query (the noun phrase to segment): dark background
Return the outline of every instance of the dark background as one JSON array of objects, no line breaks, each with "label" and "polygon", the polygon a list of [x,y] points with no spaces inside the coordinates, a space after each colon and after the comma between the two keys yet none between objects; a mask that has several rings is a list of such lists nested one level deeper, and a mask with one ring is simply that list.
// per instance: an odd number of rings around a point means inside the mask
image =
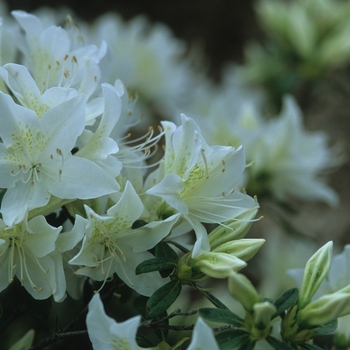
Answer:
[{"label": "dark background", "polygon": [[124,19],[129,19],[139,14],[145,14],[153,21],[166,23],[178,38],[184,39],[190,43],[196,43],[202,46],[208,60],[209,70],[213,77],[218,78],[220,74],[220,68],[225,62],[234,60],[241,63],[243,59],[243,47],[246,42],[260,36],[252,5],[252,0],[189,0],[172,1],[150,0],[122,1],[94,0],[86,1],[28,0],[7,0],[9,10],[20,9],[30,12],[42,6],[57,8],[63,5],[72,9],[74,14],[90,22],[104,12],[113,11],[120,13]]}]

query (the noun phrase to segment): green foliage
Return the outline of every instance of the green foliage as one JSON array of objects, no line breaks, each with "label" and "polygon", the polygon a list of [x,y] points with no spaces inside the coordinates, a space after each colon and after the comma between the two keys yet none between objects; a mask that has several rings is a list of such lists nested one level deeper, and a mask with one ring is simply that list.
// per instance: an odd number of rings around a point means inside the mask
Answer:
[{"label": "green foliage", "polygon": [[138,265],[135,272],[137,275],[139,274],[157,271],[161,271],[170,270],[172,271],[176,266],[177,265],[173,262],[165,258],[154,258],[145,261]]},{"label": "green foliage", "polygon": [[293,288],[284,292],[274,303],[277,309],[273,317],[280,316],[284,311],[288,309],[297,301],[299,294],[299,292],[297,288]]},{"label": "green foliage", "polygon": [[203,290],[197,288],[210,302],[218,308],[221,309],[227,309],[228,311],[228,307],[225,305],[213,295],[210,292]]},{"label": "green foliage", "polygon": [[292,346],[271,336],[268,336],[266,339],[267,342],[276,350],[293,350],[296,349]]},{"label": "green foliage", "polygon": [[178,297],[182,289],[181,281],[177,280],[174,280],[169,282],[160,288],[151,296],[146,305],[146,313],[148,318],[151,318],[160,314],[168,309]]},{"label": "green foliage", "polygon": [[240,317],[229,310],[223,309],[206,308],[202,308],[198,310],[200,316],[209,321],[220,323],[226,323],[232,325],[236,327],[240,327],[243,325],[243,321]]},{"label": "green foliage", "polygon": [[230,350],[243,344],[245,345],[248,340],[250,343],[250,334],[247,332],[243,330],[239,329],[235,329],[231,330],[228,330],[218,333],[215,337],[219,345],[220,349],[221,350]]}]

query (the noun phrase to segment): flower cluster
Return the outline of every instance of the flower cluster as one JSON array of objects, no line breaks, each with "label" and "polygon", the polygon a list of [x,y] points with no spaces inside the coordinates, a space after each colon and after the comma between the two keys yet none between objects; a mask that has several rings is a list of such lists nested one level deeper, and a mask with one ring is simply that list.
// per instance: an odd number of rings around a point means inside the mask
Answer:
[{"label": "flower cluster", "polygon": [[[302,114],[292,96],[285,97],[281,114],[271,120],[263,116],[263,94],[244,88],[238,71],[228,69],[221,85],[214,85],[196,71],[189,57],[185,56],[186,46],[163,25],[152,25],[142,16],[126,23],[117,15],[104,15],[91,24],[82,22],[79,28],[70,15],[61,20],[55,12],[39,11],[36,16],[17,9],[0,21],[0,296],[15,290],[36,303],[45,303],[51,298],[57,308],[65,301],[82,303],[86,306],[80,316],[86,316],[86,340],[96,349],[179,349],[188,340],[188,349],[258,349],[261,344],[277,349],[311,348],[308,344],[321,328],[334,329],[335,319],[350,313],[349,284],[334,287],[330,280],[329,293],[315,301],[311,300],[329,271],[332,243],[325,245],[307,263],[300,292],[292,288],[276,300],[262,297],[246,276],[239,273],[263,246],[265,239],[245,237],[259,210],[258,197],[287,202],[291,196],[306,200],[320,200],[332,205],[338,202],[337,194],[327,186],[320,174],[340,163],[339,153],[328,148],[326,134],[308,132],[303,128]],[[242,304],[246,316],[239,317],[208,291],[209,279],[229,279],[229,294]],[[217,308],[202,308],[188,313],[177,310],[170,312],[172,304],[189,289],[204,296]],[[194,331],[171,345],[168,336],[169,320],[176,316],[190,316],[198,312],[200,316],[190,325],[181,325],[174,329]],[[103,307],[104,302],[111,300],[131,300],[137,315],[129,309],[112,318],[113,311]],[[30,329],[23,337],[9,343],[12,350],[31,347],[36,334]],[[225,323],[225,327],[211,328],[203,320]],[[55,339],[68,334],[56,329]],[[164,118],[157,128],[154,124],[160,117]]]},{"label": "flower cluster", "polygon": [[[127,287],[148,298],[178,278],[175,272],[170,278],[155,271],[136,273],[138,265],[153,259],[160,244],[175,239],[178,245],[189,245],[189,258],[204,261],[213,246],[207,233],[207,224],[223,225],[228,231],[233,231],[232,223],[243,222],[243,228],[253,220],[258,206],[257,200],[240,190],[240,179],[246,166],[243,147],[209,146],[194,120],[182,114],[180,127],[170,121],[162,121],[157,135],[151,126],[144,136],[134,139],[129,134],[133,123],[130,119],[134,102],[121,81],[114,77],[116,68],[107,63],[111,47],[104,41],[98,44],[87,44],[83,35],[69,17],[64,26],[46,25],[37,16],[21,11],[13,11],[18,28],[16,35],[17,51],[10,61],[0,66],[0,76],[3,88],[0,94],[0,137],[0,186],[2,190],[0,229],[0,291],[4,290],[16,279],[36,299],[46,299],[52,296],[56,302],[63,301],[68,293],[75,298],[81,297],[79,290],[86,279],[102,282],[95,288],[99,290],[116,275]],[[246,244],[231,249],[231,260],[218,262],[225,265],[225,276],[235,269],[239,254],[255,240],[249,240]],[[152,160],[161,137],[165,140],[164,153],[159,161]],[[259,240],[252,252],[241,254],[241,258],[247,260],[259,249],[263,240]],[[1,30],[2,42],[6,43],[12,40],[6,31]],[[93,330],[90,334],[93,344],[97,341]],[[200,320],[197,327],[207,327]],[[216,278],[215,269],[208,275]],[[92,312],[96,309],[92,300]],[[215,254],[230,255],[224,252]]]}]

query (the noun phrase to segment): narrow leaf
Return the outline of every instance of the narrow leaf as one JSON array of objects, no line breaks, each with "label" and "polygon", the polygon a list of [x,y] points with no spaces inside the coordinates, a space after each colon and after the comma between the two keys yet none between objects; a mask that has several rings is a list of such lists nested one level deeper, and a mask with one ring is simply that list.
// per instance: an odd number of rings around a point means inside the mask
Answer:
[{"label": "narrow leaf", "polygon": [[286,310],[293,305],[298,298],[299,294],[299,292],[297,288],[293,288],[284,292],[274,303],[277,309],[273,317],[279,316],[280,315]]},{"label": "narrow leaf", "polygon": [[157,271],[161,271],[171,269],[171,270],[175,268],[176,264],[168,259],[160,257],[156,257],[148,260],[146,260],[141,263],[136,267],[136,272],[135,270],[136,275]]},{"label": "narrow leaf", "polygon": [[146,307],[147,308],[146,313],[148,318],[156,316],[168,309],[177,298],[182,290],[182,286],[180,280],[174,280],[169,282],[157,290],[153,294],[148,301]]},{"label": "narrow leaf", "polygon": [[204,308],[200,308],[198,311],[200,316],[209,321],[220,323],[230,324],[236,327],[240,327],[243,325],[243,321],[240,317],[229,310],[225,309]]},{"label": "narrow leaf", "polygon": [[220,309],[229,309],[224,304],[213,295],[210,292],[199,289],[198,289],[213,305]]},{"label": "narrow leaf", "polygon": [[178,256],[174,250],[166,243],[165,242],[161,242],[157,244],[155,248],[155,256],[159,258],[164,258],[175,263],[176,264],[178,260]]},{"label": "narrow leaf", "polygon": [[249,341],[250,334],[247,332],[243,330],[237,329],[233,329],[235,330],[229,330],[221,332],[215,335],[215,337],[219,345],[220,349],[221,350],[230,350],[245,343],[248,339]]},{"label": "narrow leaf", "polygon": [[310,344],[304,343],[302,344],[300,344],[298,345],[304,349],[309,350],[323,350],[322,348],[314,344]]},{"label": "narrow leaf", "polygon": [[274,349],[279,350],[295,350],[292,346],[288,344],[273,337],[269,336],[266,339],[266,340]]},{"label": "narrow leaf", "polygon": [[145,348],[150,348],[154,347],[154,345],[148,338],[141,334],[137,334],[136,337],[136,339],[138,346]]},{"label": "narrow leaf", "polygon": [[248,338],[245,342],[242,343],[238,349],[239,350],[253,350],[255,346],[256,343],[257,342]]}]

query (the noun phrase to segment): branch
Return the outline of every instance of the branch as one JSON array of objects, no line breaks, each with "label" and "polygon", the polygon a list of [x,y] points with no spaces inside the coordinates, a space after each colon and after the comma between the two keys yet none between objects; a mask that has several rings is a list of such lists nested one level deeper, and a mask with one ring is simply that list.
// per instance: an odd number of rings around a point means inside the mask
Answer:
[{"label": "branch", "polygon": [[54,334],[43,340],[30,348],[29,350],[39,350],[43,349],[47,346],[59,340],[61,340],[70,337],[79,335],[83,335],[87,334],[87,330],[68,332],[63,333],[59,330]]}]

